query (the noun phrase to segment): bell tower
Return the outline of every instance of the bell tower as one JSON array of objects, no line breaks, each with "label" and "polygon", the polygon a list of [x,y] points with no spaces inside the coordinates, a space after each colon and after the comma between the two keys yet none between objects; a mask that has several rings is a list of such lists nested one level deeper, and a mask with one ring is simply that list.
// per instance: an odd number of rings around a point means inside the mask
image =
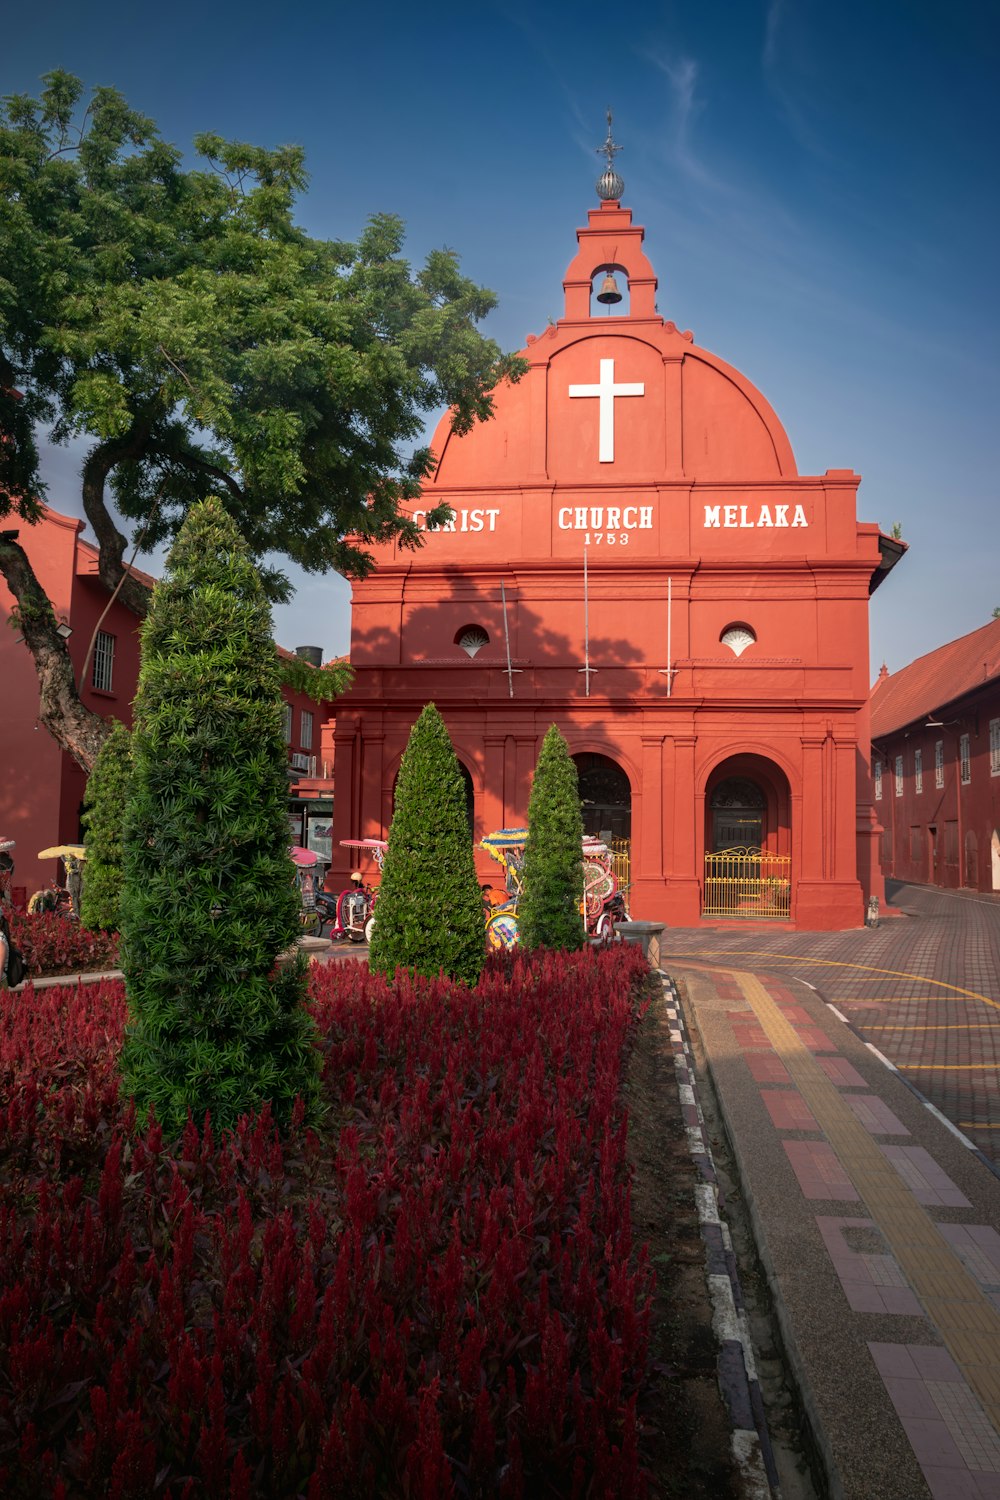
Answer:
[{"label": "bell tower", "polygon": [[663,324],[656,310],[657,277],[642,248],[645,230],[632,224],[632,210],[620,206],[625,183],[614,167],[614,156],[623,149],[613,142],[611,126],[612,117],[610,109],[607,113],[608,135],[598,153],[607,156],[607,166],[595,184],[600,206],[588,211],[588,226],[577,230],[578,252],[568,268],[563,283],[565,295],[565,315],[562,323],[574,324],[590,322],[594,316],[591,304],[593,280],[597,274],[604,273],[604,281],[596,300],[605,306],[616,306],[622,299],[615,277],[621,274],[626,280],[630,296],[629,312],[623,316],[601,317],[602,330],[613,324],[641,322]]}]

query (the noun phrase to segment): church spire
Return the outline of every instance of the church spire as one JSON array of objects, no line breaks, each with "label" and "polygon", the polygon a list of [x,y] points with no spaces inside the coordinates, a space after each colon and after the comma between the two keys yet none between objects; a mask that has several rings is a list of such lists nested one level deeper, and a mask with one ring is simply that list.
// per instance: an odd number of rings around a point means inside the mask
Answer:
[{"label": "church spire", "polygon": [[624,181],[614,168],[614,156],[624,148],[612,142],[612,112],[610,107],[607,111],[608,134],[602,146],[596,149],[596,154],[606,156],[607,166],[597,181],[596,190],[599,198],[603,201],[619,201],[624,191]]}]

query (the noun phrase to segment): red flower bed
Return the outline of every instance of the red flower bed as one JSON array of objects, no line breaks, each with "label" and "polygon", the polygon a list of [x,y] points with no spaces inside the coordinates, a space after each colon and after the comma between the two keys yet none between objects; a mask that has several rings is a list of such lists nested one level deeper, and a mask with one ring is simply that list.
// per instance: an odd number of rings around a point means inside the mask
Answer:
[{"label": "red flower bed", "polygon": [[74,921],[50,912],[31,915],[13,912],[9,917],[11,936],[16,947],[22,952],[29,976],[33,978],[52,975],[98,972],[118,967],[118,934],[91,931]]},{"label": "red flower bed", "polygon": [[390,987],[354,964],[314,970],[313,1002],[325,1052],[326,1123],[281,1141],[266,1115],[247,1119],[222,1143],[192,1123],[173,1152],[118,1099],[115,1063],[126,1013],[121,984],[56,989],[23,998],[0,993],[0,1493],[7,1497],[264,1497],[629,1496],[643,1493],[635,1405],[644,1374],[651,1274],[631,1248],[621,1075],[643,964],[634,948],[492,961],[475,993],[442,982]]}]

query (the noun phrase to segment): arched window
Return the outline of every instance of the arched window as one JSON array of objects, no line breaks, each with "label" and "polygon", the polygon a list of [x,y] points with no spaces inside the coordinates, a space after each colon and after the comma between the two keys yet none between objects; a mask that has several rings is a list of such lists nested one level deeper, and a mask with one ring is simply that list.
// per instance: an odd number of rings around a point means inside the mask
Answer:
[{"label": "arched window", "polygon": [[733,622],[725,628],[720,637],[720,642],[729,647],[738,658],[751,645],[755,644],[757,638],[753,628],[744,622]]},{"label": "arched window", "polygon": [[606,756],[594,753],[580,753],[573,757],[577,768],[584,833],[596,836],[608,836],[618,839],[629,839],[631,832],[631,790],[628,776],[618,764]]}]

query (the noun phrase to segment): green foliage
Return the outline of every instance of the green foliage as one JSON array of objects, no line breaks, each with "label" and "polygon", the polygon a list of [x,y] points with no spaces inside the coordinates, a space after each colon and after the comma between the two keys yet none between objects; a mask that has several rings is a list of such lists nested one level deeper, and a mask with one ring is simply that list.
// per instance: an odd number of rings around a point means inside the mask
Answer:
[{"label": "green foliage", "polygon": [[398,967],[432,977],[442,972],[471,986],[478,980],[485,957],[485,930],[482,902],[467,819],[464,781],[444,722],[433,704],[427,705],[414,725],[400,767],[393,820],[390,829],[370,951],[370,968],[391,977]]},{"label": "green foliage", "polygon": [[528,838],[522,875],[522,893],[518,902],[518,923],[521,942],[525,948],[579,949],[586,940],[582,914],[583,878],[581,847],[583,831],[576,766],[557,727],[553,724],[546,734],[536,767],[528,809]]},{"label": "green foliage", "polygon": [[83,818],[87,856],[84,866],[81,905],[81,921],[84,927],[93,930],[117,931],[119,926],[119,906],[121,894],[123,849],[122,836],[124,810],[127,802],[131,765],[131,736],[124,724],[116,721],[98,756],[88,781]]},{"label": "green foliage", "polygon": [[348,661],[337,661],[315,668],[306,660],[299,658],[279,658],[280,679],[284,687],[303,693],[318,703],[328,702],[345,692],[353,680],[353,673]]},{"label": "green foliage", "polygon": [[279,1122],[287,1122],[297,1093],[314,1109],[318,1095],[319,1055],[313,1044],[313,1024],[304,1007],[305,980],[301,961],[275,972],[275,960],[298,936],[297,903],[288,856],[286,763],[278,670],[264,590],[234,524],[217,500],[194,507],[170,555],[166,578],[156,587],[142,636],[142,666],[135,710],[131,791],[126,814],[121,933],[130,1018],[122,1060],[124,1080],[143,1112],[150,1104],[170,1134],[209,1109],[216,1129],[233,1125],[241,1113],[270,1103]]},{"label": "green foliage", "polygon": [[[455,253],[436,250],[416,273],[403,256],[402,223],[389,215],[373,217],[357,243],[312,240],[293,220],[295,199],[308,182],[301,147],[266,149],[205,134],[195,138],[198,166],[184,171],[180,152],[111,88],[96,88],[85,110],[81,81],[59,70],[46,75],[40,100],[14,95],[0,109],[0,431],[0,518],[13,507],[27,517],[40,490],[35,424],[49,422],[57,442],[81,434],[90,440],[83,473],[86,507],[104,554],[121,543],[103,499],[109,481],[119,513],[132,522],[150,520],[144,543],[149,549],[175,536],[192,502],[219,492],[255,558],[281,553],[310,571],[364,575],[372,563],[365,545],[397,538],[403,546],[419,546],[420,532],[397,508],[417,493],[433,462],[429,449],[415,446],[425,414],[448,405],[459,432],[491,414],[494,386],[524,369],[476,330],[496,299],[461,275]],[[281,571],[262,573],[271,598],[286,598],[290,587]],[[447,519],[447,507],[436,507],[427,519]],[[105,513],[107,536],[94,519]]]}]

